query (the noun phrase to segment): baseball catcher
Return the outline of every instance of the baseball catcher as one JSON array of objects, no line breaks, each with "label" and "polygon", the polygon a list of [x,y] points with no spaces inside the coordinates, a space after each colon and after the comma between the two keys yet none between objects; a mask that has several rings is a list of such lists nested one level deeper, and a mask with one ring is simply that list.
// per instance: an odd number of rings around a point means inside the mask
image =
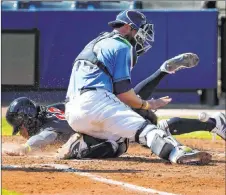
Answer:
[{"label": "baseball catcher", "polygon": [[[196,161],[198,163],[209,162],[210,156],[208,153],[195,150],[188,150],[176,141],[172,136],[167,134],[165,131],[136,112],[132,109],[154,110],[167,105],[172,99],[168,97],[164,97],[157,99],[146,100],[137,96],[131,84],[131,68],[137,63],[137,57],[147,52],[151,47],[154,40],[154,25],[146,20],[145,15],[138,11],[132,10],[126,10],[119,13],[114,21],[108,23],[113,29],[111,33],[106,32],[102,33],[88,44],[76,58],[73,65],[66,97],[67,99],[65,114],[66,119],[73,130],[96,138],[110,140],[114,142],[122,138],[134,141],[151,149],[152,152],[161,158],[168,160],[174,163],[187,163]],[[199,60],[196,54],[187,53],[175,57],[162,65],[161,72],[172,73],[182,68],[190,68],[196,66]],[[59,151],[59,155],[63,158],[69,158],[73,157],[74,153],[72,148],[78,144],[78,137],[73,135],[63,147]]]}]

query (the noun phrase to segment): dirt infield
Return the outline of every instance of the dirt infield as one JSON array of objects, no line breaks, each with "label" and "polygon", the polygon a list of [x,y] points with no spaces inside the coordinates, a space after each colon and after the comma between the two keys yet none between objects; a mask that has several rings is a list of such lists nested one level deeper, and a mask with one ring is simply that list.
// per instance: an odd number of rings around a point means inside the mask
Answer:
[{"label": "dirt infield", "polygon": [[[181,139],[180,141],[194,147],[210,151],[213,156],[212,162],[206,166],[173,165],[165,162],[152,155],[148,149],[143,148],[136,144],[132,144],[127,154],[117,159],[99,160],[58,160],[54,158],[55,147],[50,147],[40,153],[32,154],[27,157],[12,157],[3,155],[2,162],[3,169],[2,172],[2,188],[15,191],[25,194],[71,195],[90,194],[96,195],[103,194],[124,194],[128,195],[143,194],[159,194],[142,191],[139,187],[146,190],[151,189],[175,194],[194,195],[225,195],[225,143],[221,139],[214,142],[205,140],[194,140],[196,139],[185,140]],[[55,169],[19,168],[15,170],[5,167],[7,165],[33,166],[39,164],[54,164],[66,165],[75,169],[80,173],[90,174],[85,176],[70,172],[60,172]],[[25,141],[18,136],[12,137],[2,137],[3,146],[8,143],[22,143]],[[120,185],[112,183],[105,183],[102,181],[97,181],[92,179],[93,176],[108,179],[119,182],[125,182]],[[125,188],[126,183],[132,184],[138,187],[136,189],[132,188]]]}]

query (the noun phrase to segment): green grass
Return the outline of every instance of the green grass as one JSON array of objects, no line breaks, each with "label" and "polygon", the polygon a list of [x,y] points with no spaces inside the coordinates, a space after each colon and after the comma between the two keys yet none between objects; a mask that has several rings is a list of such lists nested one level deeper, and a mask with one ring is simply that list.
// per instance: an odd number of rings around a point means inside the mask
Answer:
[{"label": "green grass", "polygon": [[[176,136],[176,137],[183,138],[189,138],[206,139],[212,139],[212,134],[208,132],[204,131],[198,131],[196,132],[190,133]],[[12,135],[12,128],[7,122],[5,118],[2,118],[2,135],[5,136]],[[167,119],[171,117],[163,117],[158,120],[164,119]],[[193,116],[189,116],[191,117],[185,117],[188,118],[196,118]],[[217,136],[217,139],[221,139],[221,138]]]},{"label": "green grass", "polygon": [[[198,131],[190,133],[180,135],[174,136],[177,138],[198,139],[212,139],[212,135],[213,137],[212,133],[208,133],[210,132],[199,130],[201,131]],[[185,116],[187,117],[182,117],[184,118],[197,119],[197,116]],[[159,119],[159,120],[172,118],[170,117],[162,117],[160,118]],[[220,140],[222,139],[218,136],[216,136],[217,141],[218,140]]]},{"label": "green grass", "polygon": [[[212,134],[208,132],[204,131],[198,131],[190,133],[174,136],[177,138],[186,138],[190,139],[188,138],[193,139],[212,139]],[[218,140],[220,140],[222,139],[218,136],[216,136],[217,141]]]},{"label": "green grass", "polygon": [[3,189],[2,190],[2,195],[23,195],[20,193],[18,193],[10,191]]},{"label": "green grass", "polygon": [[12,128],[7,122],[4,116],[1,121],[1,131],[2,135],[5,135],[3,136],[8,135],[12,135]]}]

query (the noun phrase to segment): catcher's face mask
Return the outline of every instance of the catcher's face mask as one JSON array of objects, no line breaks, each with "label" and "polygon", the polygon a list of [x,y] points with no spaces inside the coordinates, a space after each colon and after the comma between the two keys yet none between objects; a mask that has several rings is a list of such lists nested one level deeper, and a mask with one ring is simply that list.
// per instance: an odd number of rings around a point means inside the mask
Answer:
[{"label": "catcher's face mask", "polygon": [[129,34],[127,38],[135,48],[138,56],[148,51],[151,47],[151,43],[154,42],[154,33],[153,24],[148,23],[145,15],[142,13],[136,10],[124,10],[118,14],[115,21],[112,21],[108,23],[111,27],[115,28],[116,26],[120,24],[123,25],[127,24],[132,28],[130,29],[134,29],[137,31],[136,35],[131,38]]},{"label": "catcher's face mask", "polygon": [[149,23],[145,24],[140,28],[138,30],[134,37],[135,41],[136,41],[135,48],[138,56],[139,56],[144,53],[148,51],[152,46],[151,44],[154,42],[154,28],[153,24],[147,24]]}]

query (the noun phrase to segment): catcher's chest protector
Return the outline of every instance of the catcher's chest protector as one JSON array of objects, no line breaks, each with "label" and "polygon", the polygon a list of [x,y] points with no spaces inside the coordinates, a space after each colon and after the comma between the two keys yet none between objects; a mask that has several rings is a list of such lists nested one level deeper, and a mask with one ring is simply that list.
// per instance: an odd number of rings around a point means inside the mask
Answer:
[{"label": "catcher's chest protector", "polygon": [[97,66],[106,74],[112,79],[112,76],[104,64],[97,59],[96,54],[94,51],[94,47],[96,43],[104,39],[113,37],[113,36],[117,34],[117,33],[113,31],[114,32],[108,33],[109,32],[102,33],[95,39],[88,44],[82,51],[75,60],[74,63],[78,60],[86,60]]}]

